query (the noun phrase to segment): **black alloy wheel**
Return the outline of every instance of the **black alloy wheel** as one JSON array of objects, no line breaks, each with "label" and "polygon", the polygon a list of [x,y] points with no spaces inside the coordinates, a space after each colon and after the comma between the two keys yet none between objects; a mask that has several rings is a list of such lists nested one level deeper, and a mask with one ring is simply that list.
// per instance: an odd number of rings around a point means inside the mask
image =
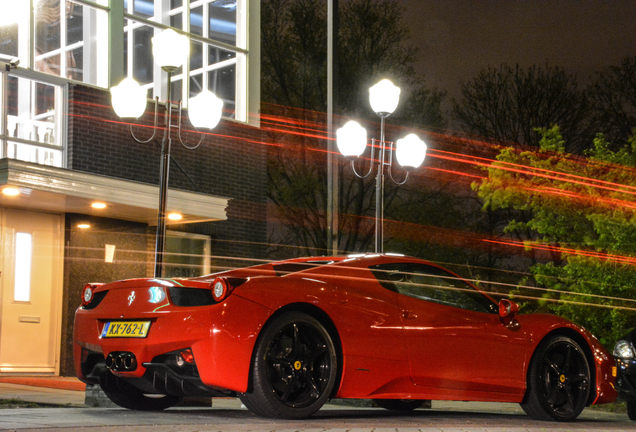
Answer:
[{"label": "black alloy wheel", "polygon": [[554,336],[543,342],[536,350],[530,365],[528,376],[528,388],[525,400],[521,406],[527,414],[537,419],[544,420],[571,421],[575,419],[581,412],[587,404],[592,385],[590,367],[586,356],[581,347],[572,339],[562,336]]},{"label": "black alloy wheel", "polygon": [[295,419],[308,417],[318,411],[331,395],[335,385],[337,372],[337,359],[336,352],[331,336],[321,323],[307,314],[296,312],[289,312],[275,318],[263,331],[257,343],[253,356],[251,390],[239,396],[246,407],[256,414],[265,417]]},{"label": "black alloy wheel", "polygon": [[374,399],[374,403],[380,407],[388,410],[405,412],[414,410],[421,407],[425,404],[426,400],[408,399]]}]

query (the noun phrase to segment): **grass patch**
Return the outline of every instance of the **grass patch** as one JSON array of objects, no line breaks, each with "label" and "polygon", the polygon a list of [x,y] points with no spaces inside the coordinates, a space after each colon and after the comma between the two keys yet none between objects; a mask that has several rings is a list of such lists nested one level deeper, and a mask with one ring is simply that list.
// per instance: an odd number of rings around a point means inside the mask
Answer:
[{"label": "grass patch", "polygon": [[627,405],[625,401],[618,401],[616,402],[607,404],[595,405],[591,405],[587,408],[589,408],[596,411],[600,411],[614,413],[623,414],[627,414]]},{"label": "grass patch", "polygon": [[0,409],[24,408],[40,408],[44,406],[37,403],[25,401],[19,398],[12,398],[10,399],[0,399]]}]

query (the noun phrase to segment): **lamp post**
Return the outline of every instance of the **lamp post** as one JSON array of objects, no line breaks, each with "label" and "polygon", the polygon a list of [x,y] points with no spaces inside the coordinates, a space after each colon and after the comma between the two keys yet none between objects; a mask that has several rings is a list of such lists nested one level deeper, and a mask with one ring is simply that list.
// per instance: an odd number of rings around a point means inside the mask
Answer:
[{"label": "lamp post", "polygon": [[[173,30],[169,29],[152,38],[153,48],[153,54],[155,61],[167,74],[167,97],[164,106],[165,121],[163,127],[158,124],[158,112],[159,98],[155,96],[155,110],[152,136],[146,140],[142,140],[136,137],[130,124],[130,133],[135,141],[142,144],[152,141],[155,137],[158,128],[163,128],[163,135],[161,145],[161,155],[158,218],[157,222],[154,277],[162,277],[165,246],[166,228],[166,212],[171,145],[172,140],[171,131],[175,127],[171,122],[173,105],[170,99],[172,74],[186,61],[189,51],[189,42],[187,37],[178,34]],[[126,119],[137,119],[145,112],[147,101],[146,92],[133,78],[125,78],[118,86],[111,88],[113,109],[119,117]],[[189,101],[188,115],[193,126],[197,128],[213,129],[221,119],[223,101],[210,92],[205,90]],[[179,117],[177,129],[177,138],[182,145],[189,149],[195,149],[200,145],[203,139],[203,135],[195,146],[187,146],[181,138],[181,125],[182,103],[178,102]]]},{"label": "lamp post", "polygon": [[[372,108],[381,119],[380,141],[372,140],[369,170],[365,175],[360,175],[355,168],[355,161],[364,151],[367,145],[367,131],[355,121],[350,121],[336,131],[338,148],[343,155],[351,160],[351,166],[355,175],[360,178],[367,178],[371,173],[376,162],[377,164],[375,203],[375,253],[383,253],[383,240],[384,232],[383,228],[384,210],[384,169],[388,167],[389,178],[398,186],[406,182],[411,170],[419,167],[425,160],[427,145],[414,134],[410,134],[396,142],[395,155],[398,162],[406,171],[405,179],[399,182],[395,180],[392,173],[393,157],[393,142],[385,142],[385,119],[393,113],[399,102],[400,89],[394,85],[389,80],[385,79],[370,88],[370,103]],[[374,159],[376,148],[378,148],[378,159]],[[387,150],[389,154],[388,161],[386,156]]]}]

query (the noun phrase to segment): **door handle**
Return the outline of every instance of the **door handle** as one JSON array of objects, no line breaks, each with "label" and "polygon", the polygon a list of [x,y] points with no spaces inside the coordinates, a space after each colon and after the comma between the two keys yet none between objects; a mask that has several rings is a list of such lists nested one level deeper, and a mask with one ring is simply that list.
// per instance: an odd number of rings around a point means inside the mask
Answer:
[{"label": "door handle", "polygon": [[407,310],[403,310],[402,313],[402,317],[405,319],[416,319],[417,317],[417,315]]}]

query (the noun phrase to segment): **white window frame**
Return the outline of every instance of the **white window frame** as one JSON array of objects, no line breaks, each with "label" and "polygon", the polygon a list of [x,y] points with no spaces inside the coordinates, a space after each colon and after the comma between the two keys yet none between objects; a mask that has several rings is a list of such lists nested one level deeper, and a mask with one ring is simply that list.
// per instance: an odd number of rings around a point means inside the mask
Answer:
[{"label": "white window frame", "polygon": [[[68,81],[50,74],[21,69],[13,69],[7,70],[7,64],[0,62],[0,100],[2,104],[0,108],[0,158],[10,157],[9,144],[32,146],[36,151],[40,149],[58,151],[61,159],[60,163],[52,165],[63,168],[67,167],[67,123],[66,119],[68,111]],[[30,85],[30,97],[20,99],[21,109],[29,111],[29,119],[31,123],[35,124],[40,120],[50,116],[54,117],[52,132],[54,136],[54,143],[44,143],[36,139],[27,139],[13,136],[13,131],[9,130],[9,126],[14,122],[9,123],[8,102],[8,81],[10,76],[32,81],[28,83],[23,81],[21,85]],[[34,107],[36,103],[35,93],[32,88],[38,83],[55,86],[54,107],[54,112],[48,112],[39,116],[34,115]],[[27,160],[31,162],[45,164],[41,160]],[[14,153],[12,159],[18,159]]]}]

